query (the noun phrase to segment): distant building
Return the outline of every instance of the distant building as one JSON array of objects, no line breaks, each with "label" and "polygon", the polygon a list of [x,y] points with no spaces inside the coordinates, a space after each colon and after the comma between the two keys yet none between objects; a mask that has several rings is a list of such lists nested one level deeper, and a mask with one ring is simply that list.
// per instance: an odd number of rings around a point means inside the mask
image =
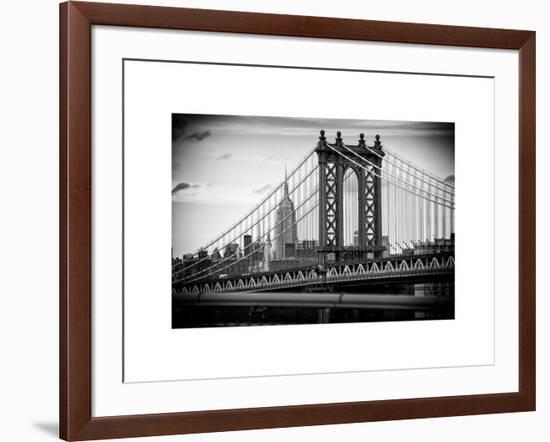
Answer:
[{"label": "distant building", "polygon": [[353,245],[354,247],[358,247],[359,245],[359,234],[358,230],[355,230],[353,236]]},{"label": "distant building", "polygon": [[217,260],[221,260],[222,258],[220,253],[217,247],[212,251],[211,258],[213,261]]},{"label": "distant building", "polygon": [[242,255],[244,259],[246,267],[249,269],[253,264],[252,247],[252,235],[246,233],[243,237],[243,253]]},{"label": "distant building", "polygon": [[306,259],[309,261],[315,261],[317,258],[317,242],[314,240],[303,240],[297,242],[295,249],[295,254],[296,258],[301,259]]},{"label": "distant building", "polygon": [[297,240],[297,235],[296,214],[294,204],[289,195],[288,184],[285,177],[283,198],[278,207],[276,213],[275,238],[275,252],[277,259],[284,259],[286,256],[286,244],[296,244]]},{"label": "distant building", "polygon": [[269,271],[270,269],[270,262],[272,258],[271,253],[272,255],[272,245],[269,234],[268,233],[266,241],[264,245],[264,264],[263,266],[265,271]]},{"label": "distant building", "polygon": [[315,249],[317,245],[317,241],[315,240],[301,240],[303,241],[298,241],[296,245],[296,250]]},{"label": "distant building", "polygon": [[291,257],[295,257],[296,255],[296,245],[293,241],[292,243],[286,243],[285,246],[285,255],[284,253],[285,258]]},{"label": "distant building", "polygon": [[381,246],[383,250],[382,251],[382,257],[388,257],[390,254],[390,247],[389,236],[385,235],[381,237]]},{"label": "distant building", "polygon": [[173,266],[173,272],[177,279],[179,279],[197,274],[203,271],[208,268],[211,264],[211,260],[208,256],[208,252],[205,250],[200,250],[196,257],[191,254],[184,254],[181,260],[178,258],[175,263],[175,266]]},{"label": "distant building", "polygon": [[252,251],[252,235],[248,234],[247,234],[243,236],[243,250],[242,248],[243,253],[243,257],[246,257],[247,261],[252,261],[252,257],[250,256]]},{"label": "distant building", "polygon": [[231,243],[226,245],[224,253],[224,258],[233,257],[231,256],[237,257],[239,247],[239,243]]},{"label": "distant building", "polygon": [[255,266],[262,263],[264,258],[264,244],[260,242],[260,241],[259,237],[253,244],[252,242],[252,256],[251,254],[252,262],[253,266]]}]

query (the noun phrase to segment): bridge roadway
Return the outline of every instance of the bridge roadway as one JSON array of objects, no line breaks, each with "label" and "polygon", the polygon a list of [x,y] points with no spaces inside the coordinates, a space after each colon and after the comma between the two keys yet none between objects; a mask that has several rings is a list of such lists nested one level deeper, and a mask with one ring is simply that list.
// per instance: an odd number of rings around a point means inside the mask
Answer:
[{"label": "bridge roadway", "polygon": [[[173,298],[175,303],[182,304],[235,305],[296,306],[381,308],[426,310],[443,307],[447,303],[452,301],[452,297],[444,296],[418,296],[368,293],[370,286],[384,284],[404,284],[448,282],[452,281],[454,273],[454,250],[416,255],[393,255],[383,258],[342,262],[327,266],[322,273],[317,266],[311,266],[236,276],[225,279],[204,279],[187,284],[175,282],[173,286]],[[341,291],[357,291],[358,287],[363,293],[337,293]]]}]

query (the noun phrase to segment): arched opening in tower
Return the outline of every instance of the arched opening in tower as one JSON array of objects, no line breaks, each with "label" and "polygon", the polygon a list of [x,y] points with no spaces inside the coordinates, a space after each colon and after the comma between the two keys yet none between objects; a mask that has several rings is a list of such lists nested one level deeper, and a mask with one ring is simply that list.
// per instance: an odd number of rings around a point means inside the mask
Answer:
[{"label": "arched opening in tower", "polygon": [[343,246],[359,246],[359,205],[358,182],[358,177],[356,171],[349,166],[344,173],[343,198]]}]

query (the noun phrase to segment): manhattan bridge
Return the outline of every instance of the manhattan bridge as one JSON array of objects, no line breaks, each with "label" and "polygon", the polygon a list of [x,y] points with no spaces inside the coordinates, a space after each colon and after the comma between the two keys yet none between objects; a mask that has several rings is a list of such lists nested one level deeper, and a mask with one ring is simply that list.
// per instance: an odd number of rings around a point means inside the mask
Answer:
[{"label": "manhattan bridge", "polygon": [[328,142],[323,129],[314,148],[267,196],[237,222],[194,253],[172,261],[172,298],[175,306],[283,306],[314,307],[321,310],[319,322],[330,322],[322,319],[323,313],[338,307],[390,310],[411,310],[417,312],[444,311],[444,318],[454,317],[454,254],[455,194],[454,181],[444,180],[414,164],[383,145],[378,134],[370,145],[362,133],[354,144],[345,143],[339,130],[333,143]]}]

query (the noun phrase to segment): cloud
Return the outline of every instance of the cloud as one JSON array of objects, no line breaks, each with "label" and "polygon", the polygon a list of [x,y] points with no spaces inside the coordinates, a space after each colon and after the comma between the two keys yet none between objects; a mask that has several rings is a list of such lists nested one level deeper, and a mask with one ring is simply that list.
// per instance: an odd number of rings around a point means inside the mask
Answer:
[{"label": "cloud", "polygon": [[199,184],[192,184],[184,182],[179,182],[181,183],[176,184],[172,190],[172,194],[174,194],[180,191],[185,190],[191,188],[198,188],[202,186]]},{"label": "cloud", "polygon": [[226,153],[221,155],[217,157],[216,156],[216,160],[226,160],[232,157],[232,154],[230,153]]},{"label": "cloud", "polygon": [[206,131],[200,132],[189,133],[182,137],[181,140],[192,140],[201,141],[205,138],[211,135],[211,131],[207,130]]},{"label": "cloud", "polygon": [[261,187],[257,189],[255,189],[252,191],[255,193],[263,193],[270,189],[273,186],[269,185],[266,185]]},{"label": "cloud", "polygon": [[454,186],[455,182],[455,176],[456,175],[452,174],[448,176],[444,179],[445,184],[446,183]]},{"label": "cloud", "polygon": [[209,130],[196,132],[188,132],[185,127],[173,127],[172,134],[172,142],[179,142],[189,140],[201,141],[207,137],[211,135],[211,133]]},{"label": "cloud", "polygon": [[189,188],[192,186],[188,183],[184,182],[179,182],[172,190],[172,194],[174,194],[182,190],[184,190]]},{"label": "cloud", "polygon": [[291,157],[288,155],[273,154],[269,154],[262,157],[262,161],[272,162],[276,164],[280,164],[285,163],[291,160]]},{"label": "cloud", "polygon": [[189,124],[196,125],[200,123],[201,127],[207,127],[215,135],[249,135],[254,134],[280,137],[285,136],[310,136],[316,141],[321,128],[325,128],[327,138],[331,140],[335,137],[337,130],[341,130],[348,142],[355,141],[362,131],[369,140],[377,133],[384,135],[416,136],[435,135],[452,135],[454,131],[454,123],[442,122],[401,121],[383,120],[345,119],[311,118],[244,116],[232,115],[179,115],[179,119],[184,117]]},{"label": "cloud", "polygon": [[[192,203],[219,204],[223,205],[234,204],[253,205],[258,203],[258,199],[263,197],[255,193],[251,187],[241,186],[222,186],[202,184],[198,185],[189,185],[189,183],[183,183],[184,187],[183,191],[172,192],[172,202],[179,202]],[[200,188],[194,190],[195,186]],[[178,187],[177,185],[174,189]]]},{"label": "cloud", "polygon": [[189,119],[187,116],[179,114],[173,114],[172,119],[172,143],[179,142],[189,140],[201,141],[211,135],[211,132],[208,130],[199,131],[201,130],[191,130],[189,127]]}]

